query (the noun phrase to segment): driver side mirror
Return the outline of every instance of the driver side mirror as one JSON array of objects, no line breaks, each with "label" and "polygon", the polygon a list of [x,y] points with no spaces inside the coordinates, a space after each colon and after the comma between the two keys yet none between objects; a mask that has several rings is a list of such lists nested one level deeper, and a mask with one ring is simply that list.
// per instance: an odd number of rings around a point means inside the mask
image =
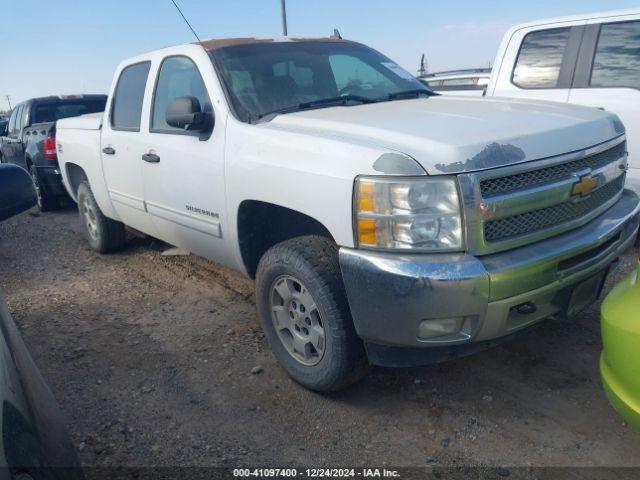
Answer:
[{"label": "driver side mirror", "polygon": [[8,122],[6,123],[0,124],[0,137],[2,137],[7,136],[8,132]]},{"label": "driver side mirror", "polygon": [[212,118],[212,113],[203,112],[199,100],[195,97],[189,95],[184,97],[176,98],[170,101],[166,109],[165,116],[166,123],[172,127],[190,131],[203,132],[209,130]]},{"label": "driver side mirror", "polygon": [[28,172],[19,166],[11,164],[0,164],[0,221],[7,219],[33,207],[37,202],[37,198],[32,179]]}]

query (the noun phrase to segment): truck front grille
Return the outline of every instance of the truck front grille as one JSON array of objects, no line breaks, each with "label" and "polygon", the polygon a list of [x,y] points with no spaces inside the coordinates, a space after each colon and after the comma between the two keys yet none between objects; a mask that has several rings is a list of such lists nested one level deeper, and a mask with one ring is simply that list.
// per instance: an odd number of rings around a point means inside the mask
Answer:
[{"label": "truck front grille", "polygon": [[[624,137],[619,137],[608,142],[576,152],[549,158],[481,171],[465,173],[458,176],[464,207],[468,252],[475,255],[492,254],[537,242],[582,226],[603,213],[615,203],[622,193],[626,176],[627,160],[627,145]],[[589,191],[590,186],[596,187],[593,191]]]},{"label": "truck front grille", "polygon": [[484,198],[500,194],[509,193],[538,186],[565,178],[570,176],[575,172],[588,168],[592,170],[596,170],[617,160],[626,153],[626,143],[624,142],[610,149],[595,155],[578,160],[529,171],[522,173],[484,180],[480,183],[481,193]]},{"label": "truck front grille", "polygon": [[570,201],[545,208],[524,213],[501,219],[489,221],[484,224],[484,234],[486,242],[495,242],[523,235],[564,223],[577,219],[597,209],[615,197],[623,189],[625,177],[621,176],[615,180],[594,191],[592,195],[586,199],[577,203]]}]

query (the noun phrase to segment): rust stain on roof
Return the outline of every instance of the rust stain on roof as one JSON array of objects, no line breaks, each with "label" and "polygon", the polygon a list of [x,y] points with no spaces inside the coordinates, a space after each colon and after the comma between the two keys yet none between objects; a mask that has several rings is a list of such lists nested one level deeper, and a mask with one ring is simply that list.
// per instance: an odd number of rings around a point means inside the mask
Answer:
[{"label": "rust stain on roof", "polygon": [[303,37],[284,37],[270,38],[248,37],[242,37],[240,38],[212,39],[199,42],[193,42],[194,44],[202,46],[205,50],[210,51],[221,48],[239,45],[286,42],[325,42],[348,43],[354,43],[349,41],[332,37],[307,38]]}]

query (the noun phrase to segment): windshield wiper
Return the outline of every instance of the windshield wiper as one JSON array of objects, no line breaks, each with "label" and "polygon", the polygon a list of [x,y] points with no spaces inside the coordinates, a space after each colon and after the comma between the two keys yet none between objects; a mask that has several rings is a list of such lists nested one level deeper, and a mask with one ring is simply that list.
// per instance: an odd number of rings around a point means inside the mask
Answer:
[{"label": "windshield wiper", "polygon": [[344,96],[339,96],[304,102],[297,105],[283,108],[259,114],[255,118],[255,120],[259,120],[265,117],[275,115],[295,112],[310,109],[317,107],[346,105],[350,102],[356,102],[360,104],[373,103],[378,102],[379,100],[357,95],[342,95]]},{"label": "windshield wiper", "polygon": [[310,108],[315,106],[334,105],[343,105],[349,102],[358,102],[363,104],[368,103],[373,103],[379,100],[357,95],[345,95],[333,97],[302,103],[298,106],[305,108]]},{"label": "windshield wiper", "polygon": [[428,90],[424,89],[412,89],[414,90],[409,90],[397,92],[389,94],[386,98],[388,100],[394,100],[403,97],[418,97],[421,95],[425,95],[429,97],[434,95],[434,93]]}]

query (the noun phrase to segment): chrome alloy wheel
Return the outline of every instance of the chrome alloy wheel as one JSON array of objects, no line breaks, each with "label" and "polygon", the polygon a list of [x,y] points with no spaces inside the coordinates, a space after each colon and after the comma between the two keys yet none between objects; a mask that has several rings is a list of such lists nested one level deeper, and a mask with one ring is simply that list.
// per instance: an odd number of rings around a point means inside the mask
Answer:
[{"label": "chrome alloy wheel", "polygon": [[313,366],[319,363],[324,356],[326,338],[323,321],[315,301],[306,287],[296,278],[288,275],[284,275],[275,279],[270,290],[271,312],[272,322],[281,342],[290,355],[300,363],[307,366]]},{"label": "chrome alloy wheel", "polygon": [[93,204],[90,200],[88,196],[84,196],[82,204],[82,212],[85,225],[92,239],[98,241],[98,220],[97,213]]}]

